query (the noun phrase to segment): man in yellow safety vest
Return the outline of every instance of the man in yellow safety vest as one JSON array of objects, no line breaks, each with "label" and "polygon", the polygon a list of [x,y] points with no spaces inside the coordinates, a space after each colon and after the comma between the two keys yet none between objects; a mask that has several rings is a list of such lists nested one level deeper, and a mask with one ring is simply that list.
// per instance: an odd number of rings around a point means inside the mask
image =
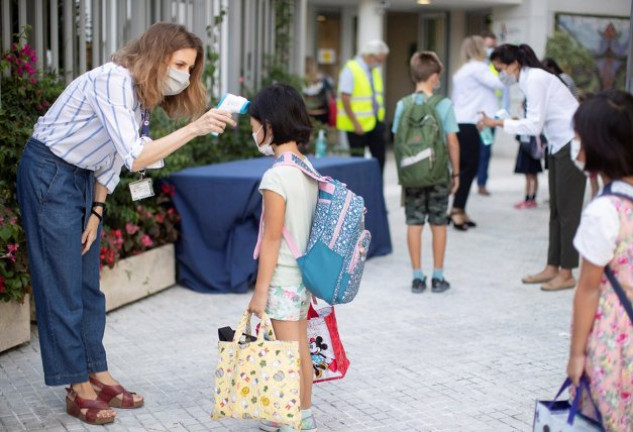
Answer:
[{"label": "man in yellow safety vest", "polygon": [[369,147],[372,156],[378,160],[382,172],[384,167],[386,148],[385,126],[383,122],[385,115],[384,92],[383,82],[380,67],[384,62],[389,52],[388,46],[381,40],[372,40],[365,44],[358,56],[347,62],[339,77],[337,104],[337,129],[347,132],[347,136],[352,156],[363,156],[365,147]]}]

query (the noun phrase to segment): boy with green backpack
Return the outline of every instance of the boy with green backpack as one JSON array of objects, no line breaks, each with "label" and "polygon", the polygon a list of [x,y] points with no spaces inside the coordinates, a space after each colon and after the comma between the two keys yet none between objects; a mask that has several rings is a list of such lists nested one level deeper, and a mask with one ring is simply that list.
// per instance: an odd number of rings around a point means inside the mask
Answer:
[{"label": "boy with green backpack", "polygon": [[414,93],[401,99],[396,106],[392,131],[395,136],[395,153],[399,182],[403,189],[403,197],[407,226],[407,242],[413,271],[412,292],[421,294],[426,288],[426,279],[421,267],[422,232],[427,218],[431,229],[433,240],[433,260],[434,266],[431,282],[431,291],[438,293],[443,292],[450,288],[450,283],[444,277],[443,270],[446,241],[447,214],[449,195],[454,194],[459,185],[459,145],[456,133],[459,129],[456,121],[453,104],[448,98],[433,94],[434,88],[438,87],[443,66],[436,54],[428,50],[414,53],[410,61],[411,76],[416,86]]}]

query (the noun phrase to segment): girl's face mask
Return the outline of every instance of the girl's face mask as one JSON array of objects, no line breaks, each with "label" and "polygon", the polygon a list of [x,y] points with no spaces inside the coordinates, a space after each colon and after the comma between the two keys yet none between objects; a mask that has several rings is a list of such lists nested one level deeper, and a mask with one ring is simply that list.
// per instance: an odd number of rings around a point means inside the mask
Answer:
[{"label": "girl's face mask", "polygon": [[[258,131],[253,133],[252,134],[253,139],[259,152],[263,154],[265,156],[274,156],[274,151],[271,144],[270,143],[260,145],[259,142],[258,137],[259,133],[263,130],[264,125],[262,124]],[[268,141],[272,141],[272,138]]]}]

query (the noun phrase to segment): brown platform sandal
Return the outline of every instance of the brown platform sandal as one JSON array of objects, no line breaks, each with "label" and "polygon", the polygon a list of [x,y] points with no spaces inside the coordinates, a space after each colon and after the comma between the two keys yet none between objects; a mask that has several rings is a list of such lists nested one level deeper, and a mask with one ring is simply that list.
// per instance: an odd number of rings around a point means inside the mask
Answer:
[{"label": "brown platform sandal", "polygon": [[[137,393],[127,391],[122,385],[106,385],[94,377],[90,377],[90,382],[97,393],[97,397],[111,407],[126,409],[134,409],[142,407],[144,404],[144,399],[135,401],[133,396]],[[117,398],[121,394],[121,399]]]},{"label": "brown platform sandal", "polygon": [[[95,425],[101,425],[113,423],[116,417],[116,413],[110,417],[99,417],[99,414],[106,411],[113,411],[108,404],[101,400],[90,400],[81,398],[72,388],[66,388],[67,393],[66,400],[66,409],[68,414],[75,417],[88,424]],[[81,410],[86,409],[85,415]]]}]

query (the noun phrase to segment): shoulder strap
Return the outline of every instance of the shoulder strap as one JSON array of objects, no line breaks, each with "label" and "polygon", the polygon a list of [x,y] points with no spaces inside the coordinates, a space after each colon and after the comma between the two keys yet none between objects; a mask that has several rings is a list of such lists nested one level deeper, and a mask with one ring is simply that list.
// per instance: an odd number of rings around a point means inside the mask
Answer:
[{"label": "shoulder strap", "polygon": [[[608,264],[605,268],[605,274],[610,282],[619,299],[626,311],[633,325],[633,307],[622,287]],[[624,186],[619,183],[614,183],[612,182],[604,186],[603,190],[600,196],[616,196],[633,202],[633,186]]]},{"label": "shoulder strap", "polygon": [[427,99],[427,103],[432,107],[435,109],[436,107],[444,98],[442,95],[434,94],[434,95]]},{"label": "shoulder strap", "polygon": [[626,311],[633,325],[633,307],[631,303],[619,282],[610,267],[607,265],[605,268],[605,274],[610,282],[619,299]]},{"label": "shoulder strap", "polygon": [[328,178],[323,176],[310,167],[306,164],[297,156],[291,152],[285,152],[278,158],[276,160],[273,166],[292,166],[302,171],[306,175],[310,177],[319,182],[327,182]]},{"label": "shoulder strap", "polygon": [[617,183],[611,182],[604,186],[600,196],[616,196],[633,202],[633,186],[627,184]]}]

